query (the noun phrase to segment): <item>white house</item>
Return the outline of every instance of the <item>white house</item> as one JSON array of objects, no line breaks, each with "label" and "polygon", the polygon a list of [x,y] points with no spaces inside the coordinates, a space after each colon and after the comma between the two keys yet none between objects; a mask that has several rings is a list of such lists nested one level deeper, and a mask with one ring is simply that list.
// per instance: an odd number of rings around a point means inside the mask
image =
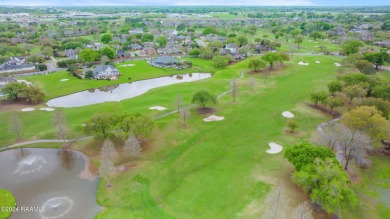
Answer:
[{"label": "white house", "polygon": [[114,66],[110,65],[97,65],[93,70],[93,77],[96,79],[110,79],[118,77],[120,74],[119,70],[117,70]]}]

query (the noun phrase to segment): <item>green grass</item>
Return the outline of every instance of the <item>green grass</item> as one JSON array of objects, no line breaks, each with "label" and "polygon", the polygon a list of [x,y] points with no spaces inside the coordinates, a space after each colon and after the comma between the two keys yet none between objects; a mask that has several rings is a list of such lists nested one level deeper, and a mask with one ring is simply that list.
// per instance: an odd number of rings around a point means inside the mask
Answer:
[{"label": "green grass", "polygon": [[[211,69],[208,61],[197,59],[185,59],[193,61],[193,69],[186,69],[178,70],[170,68],[158,68],[148,65],[146,61],[136,61],[119,63],[116,66],[122,75],[120,76],[118,80],[111,81],[107,80],[90,80],[86,79],[82,80],[72,76],[66,71],[61,71],[51,74],[26,77],[23,79],[30,81],[45,90],[47,96],[46,100],[56,97],[92,88],[96,88],[108,85],[114,84],[127,83],[145,79],[164,76],[168,75],[195,72],[204,72]],[[136,64],[134,66],[122,66],[126,64]],[[70,79],[61,83],[60,79]],[[130,76],[131,80],[128,80]]]},{"label": "green grass", "polygon": [[[283,71],[281,75],[275,76],[268,85],[261,83],[263,77],[257,76],[258,84],[255,92],[250,92],[246,83],[247,78],[240,80],[240,95],[236,104],[232,104],[232,99],[230,95],[223,97],[217,107],[217,114],[226,117],[222,122],[206,123],[202,121],[202,117],[193,112],[187,129],[181,129],[178,115],[173,115],[156,122],[161,130],[173,130],[162,136],[158,136],[157,152],[143,157],[138,163],[139,167],[125,173],[116,176],[112,179],[113,189],[107,189],[100,185],[98,192],[98,201],[107,208],[96,218],[121,218],[125,217],[152,218],[233,218],[241,216],[245,218],[258,218],[262,212],[251,215],[241,215],[250,203],[257,200],[261,202],[272,187],[269,183],[257,179],[281,171],[288,166],[287,161],[282,158],[282,154],[274,155],[269,155],[264,152],[268,149],[268,142],[275,141],[285,146],[304,140],[308,140],[312,131],[322,121],[327,120],[324,116],[301,104],[302,100],[306,99],[311,91],[319,86],[324,86],[324,82],[334,80],[335,74],[334,59],[325,57],[313,58],[305,57],[304,61],[312,63],[318,58],[322,63],[322,71],[316,71],[317,66],[299,66],[294,64]],[[240,70],[246,66],[247,60],[216,73],[214,78],[204,82],[215,93],[215,87],[210,85],[216,79],[225,83],[231,78],[239,75]],[[285,110],[290,110],[296,114],[300,129],[296,137],[284,133],[287,120],[280,115]]]},{"label": "green grass", "polygon": [[7,218],[12,214],[12,210],[15,206],[16,208],[16,201],[14,197],[11,192],[7,191],[9,190],[0,189],[0,218]]}]

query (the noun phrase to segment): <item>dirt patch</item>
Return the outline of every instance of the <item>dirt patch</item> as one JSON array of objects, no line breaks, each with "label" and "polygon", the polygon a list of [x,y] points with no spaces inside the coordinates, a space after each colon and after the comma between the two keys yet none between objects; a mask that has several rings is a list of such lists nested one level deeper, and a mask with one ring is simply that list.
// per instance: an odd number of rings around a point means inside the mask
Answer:
[{"label": "dirt patch", "polygon": [[197,113],[202,114],[208,114],[215,113],[216,111],[216,109],[211,107],[207,107],[203,108],[204,107],[199,107],[196,109]]},{"label": "dirt patch", "polygon": [[329,112],[331,111],[324,106],[320,105],[315,106],[314,104],[309,104],[307,105],[314,109],[318,110],[327,115],[329,115],[333,117],[334,118],[336,118],[340,116],[340,112],[336,111],[338,110],[333,110],[333,112]]}]

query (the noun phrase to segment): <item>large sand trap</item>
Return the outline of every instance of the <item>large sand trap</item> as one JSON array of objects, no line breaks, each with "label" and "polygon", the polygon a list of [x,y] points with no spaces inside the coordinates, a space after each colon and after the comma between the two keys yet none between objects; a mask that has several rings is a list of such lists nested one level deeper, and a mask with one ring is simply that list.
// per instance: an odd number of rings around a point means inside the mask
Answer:
[{"label": "large sand trap", "polygon": [[215,121],[219,121],[224,120],[224,117],[214,115],[210,115],[209,117],[202,119],[207,122]]},{"label": "large sand trap", "polygon": [[121,65],[121,67],[131,67],[136,65],[134,64],[123,64],[125,65]]},{"label": "large sand trap", "polygon": [[56,109],[50,108],[40,108],[40,110],[45,111],[53,111]]},{"label": "large sand trap", "polygon": [[315,63],[319,64],[321,62],[319,61],[315,61]]},{"label": "large sand trap", "polygon": [[289,118],[293,118],[294,116],[294,114],[288,111],[284,111],[282,114],[283,117]]},{"label": "large sand trap", "polygon": [[24,83],[29,86],[32,85],[32,82],[29,82],[25,80],[16,80],[20,83]]},{"label": "large sand trap", "polygon": [[270,154],[276,154],[280,152],[281,150],[282,152],[283,147],[280,145],[276,143],[272,142],[269,143],[270,149],[269,148],[266,152]]},{"label": "large sand trap", "polygon": [[334,63],[336,67],[337,66],[341,66],[342,65],[338,63]]},{"label": "large sand trap", "polygon": [[154,110],[160,110],[158,111],[166,110],[166,108],[161,106],[152,106],[154,107],[150,107],[149,109]]},{"label": "large sand trap", "polygon": [[297,64],[299,65],[303,65],[306,66],[310,64],[308,63],[306,63],[301,61]]},{"label": "large sand trap", "polygon": [[70,79],[61,79],[60,82],[68,81]]},{"label": "large sand trap", "polygon": [[36,109],[34,108],[24,108],[20,110],[24,112],[34,111]]}]

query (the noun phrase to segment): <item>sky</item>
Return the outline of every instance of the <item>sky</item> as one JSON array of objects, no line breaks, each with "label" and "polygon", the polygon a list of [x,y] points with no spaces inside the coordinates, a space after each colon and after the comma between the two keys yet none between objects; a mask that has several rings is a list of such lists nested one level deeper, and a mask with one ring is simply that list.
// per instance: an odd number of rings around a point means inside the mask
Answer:
[{"label": "sky", "polygon": [[29,6],[96,6],[111,5],[148,6],[175,6],[198,5],[208,5],[231,6],[377,6],[390,5],[390,0],[314,0],[247,0],[243,1],[233,0],[22,0],[18,1],[12,0],[0,0],[0,5]]}]

